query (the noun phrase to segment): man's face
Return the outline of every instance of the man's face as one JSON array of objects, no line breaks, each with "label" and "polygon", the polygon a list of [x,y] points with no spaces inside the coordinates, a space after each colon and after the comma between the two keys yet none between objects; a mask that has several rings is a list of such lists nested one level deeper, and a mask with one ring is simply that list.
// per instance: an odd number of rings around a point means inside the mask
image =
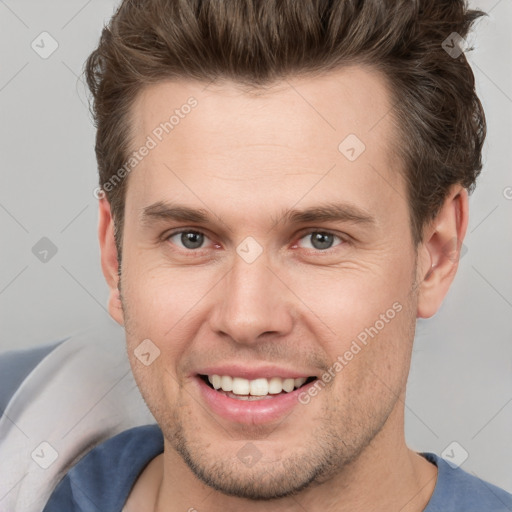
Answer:
[{"label": "man's face", "polygon": [[[150,134],[158,143],[129,176],[126,199],[121,282],[123,312],[130,362],[141,392],[165,435],[167,453],[176,450],[199,479],[222,492],[255,499],[277,497],[333,477],[373,446],[390,446],[403,429],[403,400],[416,318],[415,260],[405,188],[398,162],[392,158],[391,137],[395,129],[389,114],[391,104],[381,76],[361,68],[347,68],[323,77],[282,81],[276,90],[252,96],[228,82],[215,86],[186,81],[163,83],[146,88],[134,106],[135,149],[142,146]],[[280,378],[317,378],[297,390],[247,400],[244,380],[236,380],[238,398],[207,385],[205,375],[222,374],[227,387],[231,378],[261,379],[253,387],[280,384]],[[159,143],[153,131],[192,95],[198,102]],[[285,212],[339,205],[340,218],[294,218]],[[204,211],[208,221],[179,220],[164,210],[175,206]],[[144,339],[151,356],[160,355],[147,367],[133,353]]]}]

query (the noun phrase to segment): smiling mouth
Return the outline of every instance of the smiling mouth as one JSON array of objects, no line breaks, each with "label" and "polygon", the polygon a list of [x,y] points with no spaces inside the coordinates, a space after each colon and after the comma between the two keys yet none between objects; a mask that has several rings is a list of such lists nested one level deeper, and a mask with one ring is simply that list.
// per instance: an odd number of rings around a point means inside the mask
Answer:
[{"label": "smiling mouth", "polygon": [[212,389],[231,398],[242,400],[254,400],[271,399],[275,397],[295,391],[317,379],[313,376],[308,378],[303,377],[294,379],[293,378],[283,379],[279,377],[274,377],[270,379],[262,378],[251,380],[237,377],[214,375],[202,375],[197,375]]}]

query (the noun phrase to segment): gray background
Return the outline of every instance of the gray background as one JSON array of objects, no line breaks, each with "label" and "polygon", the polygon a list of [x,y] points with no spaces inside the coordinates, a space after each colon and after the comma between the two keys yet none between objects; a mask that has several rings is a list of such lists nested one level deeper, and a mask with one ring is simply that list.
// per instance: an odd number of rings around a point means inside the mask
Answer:
[{"label": "gray background", "polygon": [[[0,0],[0,42],[2,46],[0,72],[1,143],[0,232],[0,351],[48,343],[90,326],[106,315],[107,288],[100,270],[97,237],[97,202],[93,195],[97,180],[94,152],[94,128],[89,113],[85,86],[80,78],[83,62],[96,45],[104,23],[109,19],[117,2],[101,0],[78,1]],[[485,167],[470,201],[470,224],[457,278],[439,313],[432,319],[419,322],[406,404],[406,429],[409,446],[420,451],[444,452],[461,459],[468,455],[461,467],[512,492],[512,266],[512,176],[510,171],[512,107],[511,47],[512,3],[508,0],[482,0],[470,2],[491,15],[477,24],[477,32],[469,40],[476,48],[467,55],[476,74],[477,88],[488,117],[488,137],[484,152]],[[58,42],[58,48],[47,60],[40,57],[30,45],[44,30]],[[55,256],[49,251],[46,263],[37,258],[32,249],[45,236],[57,249]]]}]

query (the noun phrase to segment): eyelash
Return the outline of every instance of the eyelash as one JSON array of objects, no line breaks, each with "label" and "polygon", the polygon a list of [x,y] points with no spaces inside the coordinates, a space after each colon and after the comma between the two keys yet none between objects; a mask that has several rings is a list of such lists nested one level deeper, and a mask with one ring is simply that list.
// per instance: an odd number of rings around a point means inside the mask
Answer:
[{"label": "eyelash", "polygon": [[[337,248],[350,242],[348,235],[341,236],[333,232],[316,228],[312,228],[307,231],[299,233],[300,237],[298,240],[301,240],[307,236],[316,233],[321,233],[327,235],[331,235],[340,240],[338,245],[323,250],[306,248],[305,250],[309,252],[313,252],[317,254],[329,254],[337,249]],[[193,229],[185,229],[181,228],[165,234],[163,238],[166,242],[170,241],[170,238],[178,234],[187,233],[191,233],[200,234],[209,239],[209,236],[201,230]],[[187,253],[200,253],[205,248],[191,249],[179,249]],[[298,245],[295,243],[294,247]]]}]

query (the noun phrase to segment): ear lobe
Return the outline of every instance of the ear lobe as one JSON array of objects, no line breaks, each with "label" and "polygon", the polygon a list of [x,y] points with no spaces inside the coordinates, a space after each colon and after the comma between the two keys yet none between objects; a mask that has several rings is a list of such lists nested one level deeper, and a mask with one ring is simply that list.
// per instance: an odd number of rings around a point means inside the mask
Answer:
[{"label": "ear lobe", "polygon": [[101,256],[101,265],[103,273],[110,290],[108,305],[109,312],[113,319],[121,325],[124,325],[124,320],[118,286],[119,282],[118,269],[118,257],[114,234],[114,221],[111,214],[110,204],[104,196],[99,201],[99,211],[98,234]]},{"label": "ear lobe", "polygon": [[417,316],[421,318],[429,318],[437,312],[452,283],[456,273],[468,222],[468,194],[466,189],[458,185],[452,187],[439,212],[427,229],[419,249],[418,268],[419,288]]}]

